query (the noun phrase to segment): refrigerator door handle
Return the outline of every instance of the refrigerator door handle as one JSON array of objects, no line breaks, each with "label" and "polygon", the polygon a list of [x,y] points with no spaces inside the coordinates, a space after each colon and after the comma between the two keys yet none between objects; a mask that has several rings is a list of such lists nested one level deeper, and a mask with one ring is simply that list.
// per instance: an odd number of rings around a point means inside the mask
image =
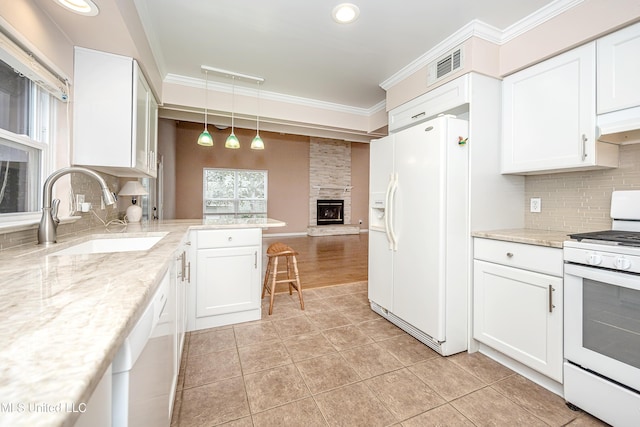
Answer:
[{"label": "refrigerator door handle", "polygon": [[387,206],[388,215],[387,216],[387,226],[388,234],[390,237],[390,249],[397,250],[397,237],[393,228],[394,214],[394,203],[395,195],[398,185],[398,174],[394,173],[392,176],[391,185],[391,189],[389,195]]},{"label": "refrigerator door handle", "polygon": [[393,249],[393,242],[390,230],[391,225],[390,224],[391,207],[390,202],[390,197],[393,186],[394,178],[393,180],[394,175],[390,174],[389,180],[386,191],[385,198],[384,228],[387,239],[389,243],[389,249]]}]

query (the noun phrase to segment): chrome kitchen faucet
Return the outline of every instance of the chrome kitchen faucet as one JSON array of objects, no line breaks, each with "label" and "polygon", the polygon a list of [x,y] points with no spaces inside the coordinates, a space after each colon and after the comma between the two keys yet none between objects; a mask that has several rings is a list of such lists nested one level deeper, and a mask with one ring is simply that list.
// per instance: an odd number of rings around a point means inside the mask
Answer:
[{"label": "chrome kitchen faucet", "polygon": [[116,200],[114,195],[109,189],[105,181],[99,174],[92,170],[86,168],[74,166],[60,169],[52,173],[46,180],[43,187],[43,200],[42,217],[38,229],[38,244],[42,244],[46,245],[57,242],[57,227],[60,221],[57,216],[60,200],[56,199],[52,201],[52,189],[53,185],[61,176],[75,172],[82,173],[91,177],[97,180],[101,187],[102,197],[106,205],[110,205],[114,204]]}]

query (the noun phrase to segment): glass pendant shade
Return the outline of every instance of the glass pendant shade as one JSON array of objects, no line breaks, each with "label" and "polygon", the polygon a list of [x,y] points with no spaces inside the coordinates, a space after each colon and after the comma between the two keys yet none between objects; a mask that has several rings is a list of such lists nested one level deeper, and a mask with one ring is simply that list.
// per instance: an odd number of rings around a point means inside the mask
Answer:
[{"label": "glass pendant shade", "polygon": [[238,139],[234,133],[234,112],[235,90],[235,78],[236,77],[232,76],[232,100],[231,117],[231,121],[232,127],[231,134],[227,138],[225,142],[225,148],[236,149],[240,149],[240,144]]},{"label": "glass pendant shade", "polygon": [[264,143],[262,139],[259,134],[257,134],[252,141],[251,144],[250,148],[256,150],[262,150],[266,147],[264,147]]},{"label": "glass pendant shade", "polygon": [[232,132],[226,140],[225,144],[225,148],[236,149],[240,148],[240,144],[238,139],[233,132]]},{"label": "glass pendant shade", "polygon": [[204,117],[204,130],[199,136],[197,140],[197,145],[205,146],[209,147],[214,145],[213,139],[211,135],[208,131],[207,122],[208,88],[208,73],[205,69],[205,94]]},{"label": "glass pendant shade", "polygon": [[211,135],[205,127],[205,129],[199,136],[197,141],[198,145],[205,146],[213,146],[214,142],[212,137]]},{"label": "glass pendant shade", "polygon": [[251,143],[250,148],[256,150],[264,150],[265,146],[263,141],[259,134],[260,124],[260,91],[259,86],[260,82],[258,80],[258,89],[257,104],[258,112],[256,118],[256,135]]}]

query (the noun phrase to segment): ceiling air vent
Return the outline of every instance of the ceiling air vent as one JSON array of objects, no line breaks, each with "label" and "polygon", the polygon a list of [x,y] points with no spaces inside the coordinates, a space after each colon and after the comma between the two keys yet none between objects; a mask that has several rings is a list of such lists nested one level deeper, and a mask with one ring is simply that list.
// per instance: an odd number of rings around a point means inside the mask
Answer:
[{"label": "ceiling air vent", "polygon": [[463,66],[463,52],[461,47],[458,47],[432,62],[428,66],[427,84],[430,85],[449,75]]}]

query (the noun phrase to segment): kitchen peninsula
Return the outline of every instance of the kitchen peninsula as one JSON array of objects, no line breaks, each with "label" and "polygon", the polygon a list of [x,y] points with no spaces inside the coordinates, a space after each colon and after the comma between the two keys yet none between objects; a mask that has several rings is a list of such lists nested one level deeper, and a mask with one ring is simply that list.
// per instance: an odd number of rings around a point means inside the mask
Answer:
[{"label": "kitchen peninsula", "polygon": [[[264,218],[258,219],[212,220],[178,220],[139,225],[131,224],[124,230],[111,227],[109,232],[102,227],[88,230],[77,235],[60,237],[57,244],[46,247],[25,245],[0,252],[2,259],[0,266],[0,332],[4,345],[0,352],[0,424],[16,426],[71,426],[75,423],[100,380],[108,372],[116,354],[152,299],[161,282],[175,265],[178,253],[192,231],[261,229],[284,226],[285,222]],[[164,236],[149,250],[56,256],[55,252],[97,238],[149,237]]]}]

